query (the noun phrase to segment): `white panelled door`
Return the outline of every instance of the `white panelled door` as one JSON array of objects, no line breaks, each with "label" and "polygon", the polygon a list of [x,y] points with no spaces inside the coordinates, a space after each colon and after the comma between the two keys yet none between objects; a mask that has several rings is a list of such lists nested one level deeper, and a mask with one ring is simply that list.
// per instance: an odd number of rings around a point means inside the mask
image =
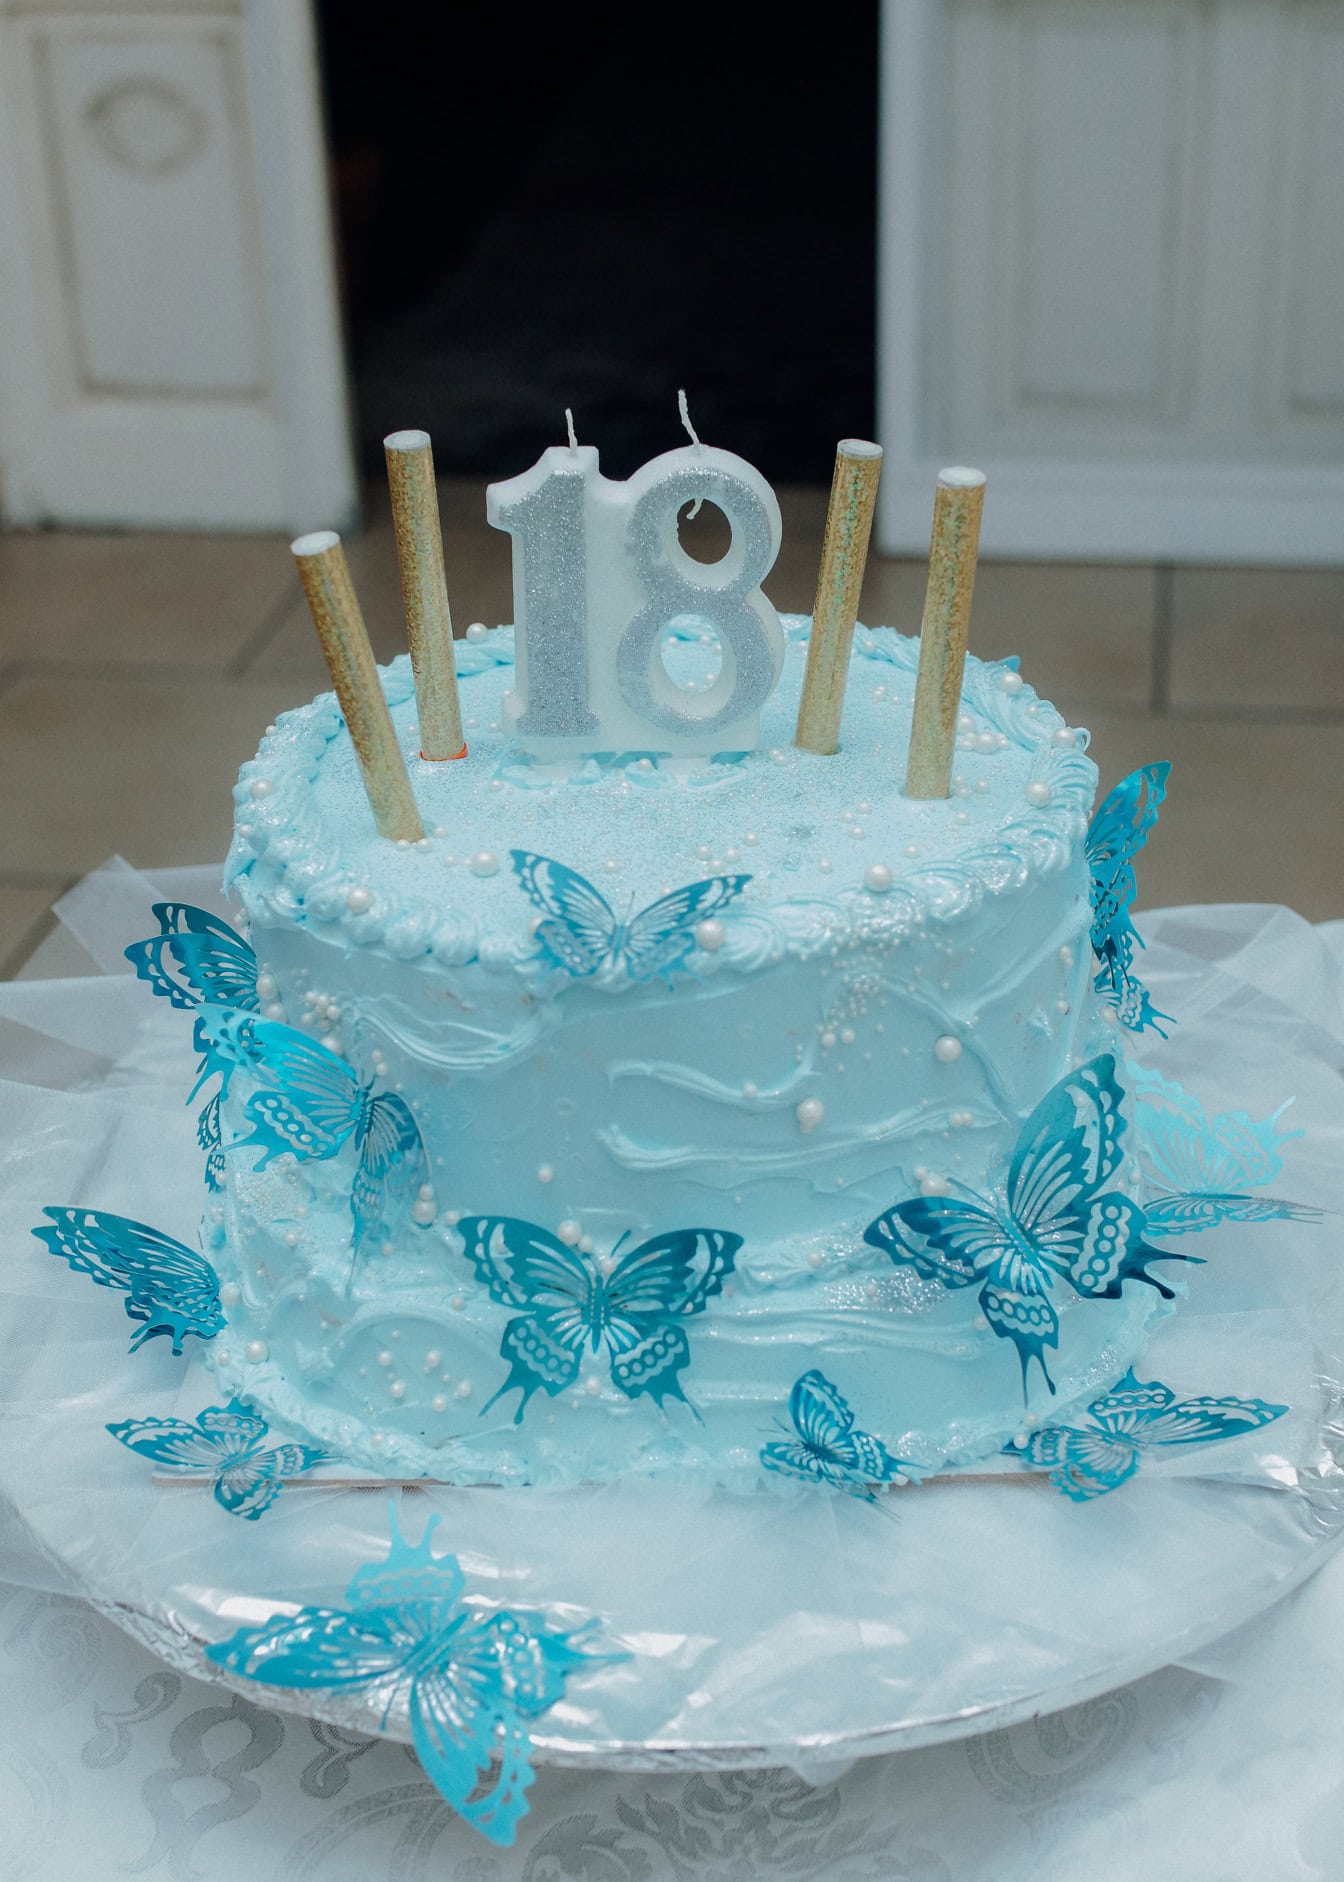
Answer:
[{"label": "white panelled door", "polygon": [[981,545],[991,555],[1344,564],[1344,4],[1339,0],[885,0],[880,428],[887,454],[878,531],[889,553],[925,549],[935,470],[945,462],[974,462],[991,474]]},{"label": "white panelled door", "polygon": [[293,530],[346,522],[356,504],[340,317],[335,290],[316,50],[307,0],[0,0],[0,518],[6,522]]}]

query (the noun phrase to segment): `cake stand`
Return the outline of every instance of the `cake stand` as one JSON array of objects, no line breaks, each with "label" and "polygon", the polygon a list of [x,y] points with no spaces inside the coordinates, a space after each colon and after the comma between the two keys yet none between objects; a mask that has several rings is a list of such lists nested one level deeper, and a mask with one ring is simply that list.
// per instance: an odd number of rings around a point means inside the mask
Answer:
[{"label": "cake stand", "polygon": [[[1139,1373],[1188,1395],[1233,1393],[1291,1407],[1275,1424],[1224,1445],[1152,1454],[1122,1489],[1078,1506],[1011,1465],[892,1492],[872,1503],[810,1487],[732,1491],[638,1482],[551,1492],[322,1482],[288,1486],[260,1522],[229,1519],[200,1484],[165,1483],[107,1436],[105,1425],[131,1416],[192,1416],[219,1397],[211,1375],[158,1340],[130,1356],[121,1298],[54,1262],[29,1234],[47,1203],[76,1203],[137,1217],[190,1242],[202,1199],[193,1114],[182,1107],[190,1028],[116,966],[155,898],[218,904],[210,872],[169,872],[147,882],[121,865],[87,879],[61,909],[103,973],[0,988],[0,1112],[10,1157],[0,1204],[0,1339],[3,1343],[0,1578],[85,1598],[181,1670],[219,1680],[205,1646],[296,1604],[339,1605],[354,1572],[387,1555],[390,1500],[411,1543],[438,1512],[438,1546],[459,1558],[469,1602],[543,1610],[565,1629],[596,1616],[602,1646],[623,1655],[582,1666],[531,1734],[539,1761],[628,1771],[785,1765],[816,1778],[861,1757],[984,1731],[1076,1703],[1183,1658],[1268,1607],[1311,1573],[1344,1534],[1344,1296],[1336,1282],[1344,1175],[1344,933],[1314,929],[1284,909],[1178,909],[1146,917],[1145,979],[1159,1007],[1181,1018],[1169,1044],[1127,1041],[1131,1054],[1196,1093],[1209,1115],[1235,1108],[1262,1118],[1294,1097],[1276,1192],[1324,1211],[1318,1220],[1226,1223],[1200,1237],[1187,1301],[1157,1328]],[[348,1727],[409,1737],[404,1707],[384,1715],[358,1695],[298,1694],[228,1680],[268,1702]]]}]

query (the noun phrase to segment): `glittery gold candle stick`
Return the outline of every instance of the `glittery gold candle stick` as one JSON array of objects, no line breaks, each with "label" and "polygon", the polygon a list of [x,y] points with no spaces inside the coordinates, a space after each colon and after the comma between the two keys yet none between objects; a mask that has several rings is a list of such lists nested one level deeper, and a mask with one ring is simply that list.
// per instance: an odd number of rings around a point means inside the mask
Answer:
[{"label": "glittery gold candle stick", "polygon": [[847,438],[838,444],[814,608],[807,663],[794,740],[796,746],[825,756],[837,752],[854,627],[856,623],[883,454],[879,444]]},{"label": "glittery gold candle stick", "polygon": [[389,435],[384,442],[419,719],[422,758],[439,761],[466,756],[454,656],[451,618],[446,586],[442,541],[430,437],[422,430],[404,430]]},{"label": "glittery gold candle stick", "polygon": [[424,836],[423,829],[339,536],[329,530],[301,536],[291,544],[313,621],[357,757],[379,834],[386,839],[416,841]]},{"label": "glittery gold candle stick", "polygon": [[911,736],[904,795],[920,800],[949,797],[986,477],[982,471],[955,466],[941,471],[938,476]]}]

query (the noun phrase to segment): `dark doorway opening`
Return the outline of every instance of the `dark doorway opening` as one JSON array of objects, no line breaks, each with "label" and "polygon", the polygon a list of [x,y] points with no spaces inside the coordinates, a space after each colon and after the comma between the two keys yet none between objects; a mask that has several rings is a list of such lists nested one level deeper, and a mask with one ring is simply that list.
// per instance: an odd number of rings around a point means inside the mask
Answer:
[{"label": "dark doorway opening", "polygon": [[626,477],[645,459],[682,442],[675,393],[684,385],[699,434],[752,460],[772,481],[826,482],[837,437],[873,431],[878,9],[868,0],[852,7],[728,4],[700,14],[683,6],[596,4],[531,12],[462,5],[369,9],[366,0],[318,0],[361,452],[370,469],[381,465],[381,436],[408,424],[430,430],[440,473],[509,475],[564,438],[564,407],[573,407],[579,437],[598,446],[607,475]]}]

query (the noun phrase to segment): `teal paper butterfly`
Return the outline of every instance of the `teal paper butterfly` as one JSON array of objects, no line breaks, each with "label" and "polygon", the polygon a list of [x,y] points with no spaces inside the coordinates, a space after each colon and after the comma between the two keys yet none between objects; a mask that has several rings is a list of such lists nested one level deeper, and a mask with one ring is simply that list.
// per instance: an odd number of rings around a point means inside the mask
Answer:
[{"label": "teal paper butterfly", "polygon": [[326,1451],[297,1443],[285,1443],[267,1448],[262,1443],[270,1431],[265,1419],[236,1397],[226,1406],[208,1406],[191,1422],[169,1417],[128,1420],[106,1426],[109,1433],[130,1449],[168,1469],[204,1472],[211,1475],[215,1499],[227,1513],[255,1521],[273,1504],[286,1477],[298,1475],[328,1460]]},{"label": "teal paper butterfly", "polygon": [[1090,1404],[1085,1427],[1049,1426],[1032,1433],[1023,1445],[1006,1446],[1006,1454],[1020,1457],[1035,1467],[1050,1469],[1050,1482],[1071,1500],[1083,1502],[1114,1490],[1137,1473],[1144,1451],[1159,1447],[1198,1446],[1243,1435],[1282,1417],[1289,1407],[1233,1397],[1180,1399],[1164,1384],[1138,1381],[1131,1367],[1117,1386]]},{"label": "teal paper butterfly", "polygon": [[419,1546],[411,1549],[399,1532],[394,1508],[388,1560],[360,1567],[347,1587],[347,1608],[304,1606],[206,1648],[206,1658],[230,1673],[268,1686],[312,1692],[365,1690],[381,1711],[381,1730],[396,1705],[407,1706],[413,1745],[427,1776],[457,1813],[496,1845],[512,1845],[533,1777],[527,1721],[541,1715],[563,1697],[570,1672],[597,1657],[574,1649],[583,1632],[550,1631],[544,1614],[505,1608],[487,1616],[461,1603],[464,1579],[456,1558],[432,1554],[431,1536],[439,1517],[430,1515]]},{"label": "teal paper butterfly", "polygon": [[1104,1054],[1061,1080],[1032,1112],[1019,1137],[1002,1192],[993,1198],[918,1197],[895,1206],[868,1226],[863,1239],[949,1289],[979,1286],[979,1306],[996,1334],[1015,1343],[1021,1363],[1025,1395],[1029,1362],[1034,1358],[1053,1393],[1043,1351],[1058,1344],[1058,1316],[1049,1296],[1060,1280],[1088,1299],[1119,1298],[1125,1281],[1142,1280],[1170,1300],[1174,1292],[1145,1270],[1152,1259],[1194,1261],[1195,1257],[1171,1254],[1147,1245],[1145,1212],[1123,1193],[1106,1187],[1122,1166],[1121,1141],[1125,1128],[1113,1057]]},{"label": "teal paper butterfly", "polygon": [[[258,1007],[256,954],[249,944],[227,923],[193,904],[155,903],[151,911],[160,923],[160,934],[127,947],[125,954],[155,996],[167,998],[176,1009],[216,1006],[254,1012]],[[215,1052],[199,1020],[194,1032],[194,1044],[202,1059],[189,1104],[213,1074],[220,1073],[221,1086],[198,1115],[198,1140],[206,1155],[206,1184],[213,1192],[222,1188],[224,1163],[219,1114],[220,1100],[226,1093],[233,1065]]]},{"label": "teal paper butterfly", "polygon": [[873,1501],[877,1485],[917,1482],[921,1474],[917,1467],[888,1453],[880,1441],[857,1427],[852,1410],[836,1386],[815,1368],[797,1379],[790,1393],[789,1413],[794,1435],[766,1444],[759,1455],[762,1465],[768,1470],[828,1485]]},{"label": "teal paper butterfly", "polygon": [[1157,820],[1159,808],[1164,799],[1170,764],[1164,760],[1131,773],[1106,796],[1090,823],[1085,846],[1091,881],[1091,945],[1101,968],[1093,984],[1129,1030],[1142,1031],[1150,1027],[1166,1038],[1161,1021],[1171,1022],[1171,1017],[1154,1010],[1147,991],[1132,970],[1134,948],[1143,944],[1128,914],[1137,889],[1133,861]]},{"label": "teal paper butterfly", "polygon": [[224,1326],[217,1273],[205,1257],[165,1234],[135,1220],[113,1214],[70,1207],[49,1206],[43,1210],[53,1226],[33,1228],[32,1234],[77,1272],[85,1273],[98,1285],[126,1292],[126,1316],[145,1325],[131,1340],[132,1353],[156,1334],[170,1337],[173,1353],[181,1355],[183,1339],[189,1334],[208,1341]]},{"label": "teal paper butterfly", "polygon": [[623,969],[631,980],[646,980],[673,974],[696,947],[695,925],[714,916],[739,895],[751,879],[748,875],[709,878],[689,885],[659,899],[626,921],[619,921],[607,900],[590,881],[557,861],[522,850],[510,851],[515,876],[543,918],[536,924],[535,937],[546,961],[576,978],[589,977],[604,969]]},{"label": "teal paper butterfly", "polygon": [[264,1152],[257,1166],[262,1169],[280,1154],[289,1153],[301,1160],[328,1160],[351,1141],[358,1157],[351,1198],[356,1254],[367,1239],[388,1240],[428,1178],[428,1163],[418,1126],[406,1102],[394,1092],[374,1095],[372,1080],[365,1084],[346,1060],[289,1026],[222,1009],[204,1014],[200,1022],[213,1051],[232,1066],[243,1066],[262,1088],[248,1096],[244,1114],[253,1131],[229,1145],[230,1152],[258,1145]]},{"label": "teal paper butterfly", "polygon": [[1252,1196],[1243,1192],[1270,1182],[1283,1167],[1278,1144],[1303,1132],[1276,1133],[1274,1126],[1288,1104],[1257,1124],[1244,1112],[1225,1112],[1209,1120],[1196,1099],[1159,1073],[1135,1067],[1130,1071],[1135,1097],[1135,1128],[1149,1185],[1144,1208],[1150,1229],[1169,1236],[1201,1230],[1223,1221],[1318,1220],[1321,1210],[1271,1196]]},{"label": "teal paper butterfly", "polygon": [[483,1411],[516,1386],[523,1392],[513,1422],[521,1424],[528,1398],[539,1389],[554,1397],[576,1382],[585,1345],[606,1346],[613,1384],[628,1398],[650,1395],[660,1407],[668,1395],[686,1401],[678,1376],[691,1357],[681,1320],[701,1314],[729,1274],[744,1238],[731,1232],[698,1228],[671,1231],[639,1245],[604,1269],[539,1225],[503,1216],[476,1216],[459,1221],[467,1258],[496,1303],[521,1310],[506,1326],[499,1351],[512,1369]]}]

